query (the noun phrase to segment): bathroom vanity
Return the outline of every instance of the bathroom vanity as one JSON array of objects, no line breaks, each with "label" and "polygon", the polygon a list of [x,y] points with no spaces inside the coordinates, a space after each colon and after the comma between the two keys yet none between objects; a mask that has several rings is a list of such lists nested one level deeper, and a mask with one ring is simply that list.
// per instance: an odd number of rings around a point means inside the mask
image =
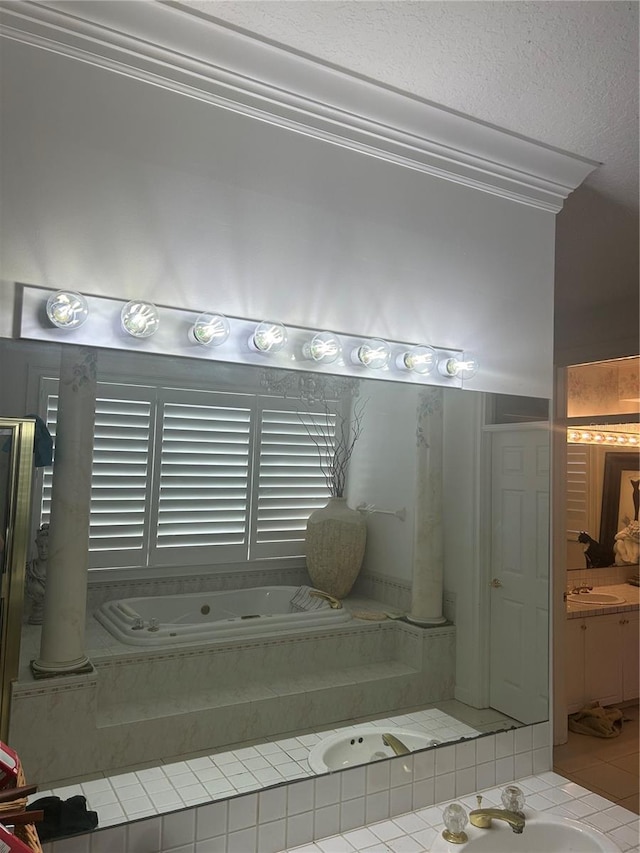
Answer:
[{"label": "bathroom vanity", "polygon": [[566,682],[568,713],[579,711],[588,702],[598,702],[603,706],[635,699],[640,695],[639,666],[640,589],[630,584],[618,584],[594,588],[593,595],[615,596],[624,602],[613,604],[598,604],[590,600],[588,591],[567,600],[566,661]]}]

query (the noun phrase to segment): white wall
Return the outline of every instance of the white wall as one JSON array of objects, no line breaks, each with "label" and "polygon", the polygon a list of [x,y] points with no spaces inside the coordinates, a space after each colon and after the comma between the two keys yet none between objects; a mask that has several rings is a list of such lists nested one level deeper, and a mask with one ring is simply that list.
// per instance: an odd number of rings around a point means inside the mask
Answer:
[{"label": "white wall", "polygon": [[269,316],[299,325],[475,350],[483,366],[473,388],[536,396],[551,396],[554,215],[300,135],[36,48],[6,41],[3,46],[2,167],[3,220],[1,276],[5,283],[0,335],[11,336],[11,282],[22,282],[72,288],[100,295],[153,298],[157,303],[197,309],[209,305],[230,314],[260,319]]},{"label": "white wall", "polygon": [[373,513],[367,516],[367,543],[363,569],[411,584],[412,574],[416,466],[416,415],[419,387],[386,382],[368,383],[360,394],[366,401],[362,433],[355,449],[349,474],[348,493],[349,505],[354,507],[362,503],[373,504],[377,509],[394,512],[406,508],[406,517],[404,521],[392,515]]}]

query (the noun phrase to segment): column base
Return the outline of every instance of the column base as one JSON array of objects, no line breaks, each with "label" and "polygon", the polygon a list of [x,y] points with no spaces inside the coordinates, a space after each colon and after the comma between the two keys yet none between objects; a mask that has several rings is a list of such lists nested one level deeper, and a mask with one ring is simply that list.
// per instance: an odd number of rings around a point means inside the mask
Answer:
[{"label": "column base", "polygon": [[447,621],[446,617],[442,616],[438,617],[433,617],[417,618],[407,614],[406,620],[412,624],[421,627],[427,627],[441,625],[445,624]]},{"label": "column base", "polygon": [[88,658],[84,658],[65,664],[48,663],[38,660],[30,660],[30,668],[34,679],[43,679],[67,675],[89,674],[94,672],[94,668]]}]

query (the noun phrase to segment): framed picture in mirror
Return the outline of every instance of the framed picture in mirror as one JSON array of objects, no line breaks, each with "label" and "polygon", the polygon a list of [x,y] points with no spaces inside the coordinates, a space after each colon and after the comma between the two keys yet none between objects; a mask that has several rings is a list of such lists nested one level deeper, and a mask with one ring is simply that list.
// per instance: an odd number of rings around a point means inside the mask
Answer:
[{"label": "framed picture in mirror", "polygon": [[604,470],[600,535],[600,544],[614,549],[616,556],[616,564],[632,564],[638,561],[638,522],[640,507],[640,454],[636,452],[611,452],[606,454]]}]

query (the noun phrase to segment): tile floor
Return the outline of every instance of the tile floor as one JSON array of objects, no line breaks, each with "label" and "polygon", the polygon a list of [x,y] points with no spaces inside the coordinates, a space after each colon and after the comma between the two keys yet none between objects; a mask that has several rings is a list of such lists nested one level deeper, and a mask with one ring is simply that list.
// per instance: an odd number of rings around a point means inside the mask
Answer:
[{"label": "tile floor", "polygon": [[553,769],[561,775],[635,813],[640,814],[639,800],[640,784],[639,743],[639,708],[637,703],[622,708],[629,721],[624,723],[622,732],[617,738],[602,739],[569,731],[569,742],[554,749]]}]

